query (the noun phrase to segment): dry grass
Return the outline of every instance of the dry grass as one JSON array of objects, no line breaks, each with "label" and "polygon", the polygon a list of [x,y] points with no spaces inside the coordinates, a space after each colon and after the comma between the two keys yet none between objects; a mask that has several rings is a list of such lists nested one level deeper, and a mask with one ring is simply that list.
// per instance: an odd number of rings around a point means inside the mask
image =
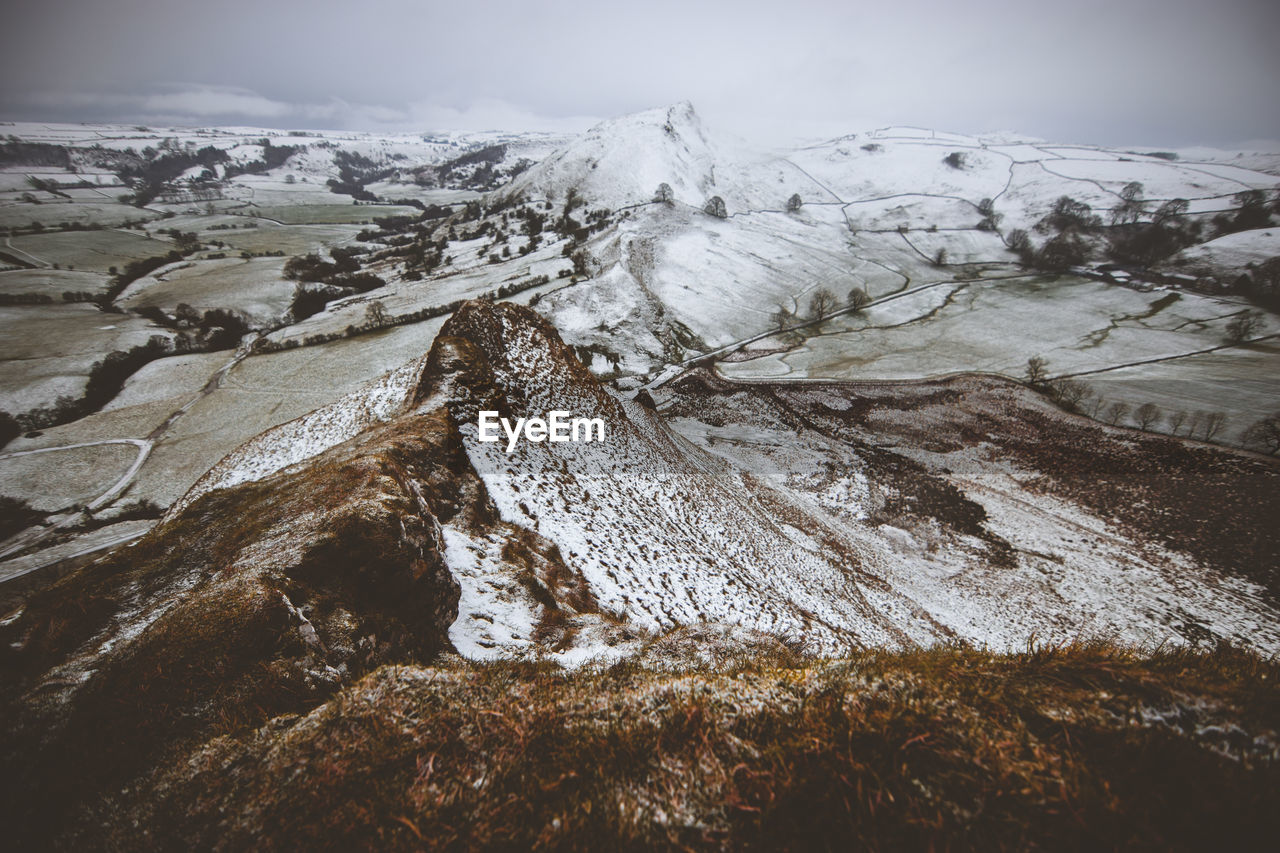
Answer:
[{"label": "dry grass", "polygon": [[[445,467],[461,449],[432,444],[444,431],[427,429],[423,417],[372,432],[368,446],[354,443],[303,470],[209,494],[125,551],[117,552],[31,595],[19,615],[0,627],[0,757],[6,769],[0,789],[0,820],[22,818],[10,840],[36,845],[82,807],[152,771],[157,764],[225,733],[249,731],[279,714],[311,710],[339,686],[385,664],[431,660],[456,612],[457,589],[442,562],[431,534],[433,517],[459,511],[458,478]],[[314,625],[309,641],[296,608],[305,608]]]},{"label": "dry grass", "polygon": [[783,645],[760,645],[719,670],[655,670],[641,661],[570,674],[547,664],[513,662],[382,668],[304,717],[281,718],[254,733],[212,740],[115,805],[106,843],[269,849],[557,848],[970,849],[1251,849],[1274,837],[1280,826],[1275,730],[1280,720],[1280,666],[1235,649],[1139,651],[1091,643],[1004,656],[956,646],[898,653],[868,652],[843,661],[804,660]]}]

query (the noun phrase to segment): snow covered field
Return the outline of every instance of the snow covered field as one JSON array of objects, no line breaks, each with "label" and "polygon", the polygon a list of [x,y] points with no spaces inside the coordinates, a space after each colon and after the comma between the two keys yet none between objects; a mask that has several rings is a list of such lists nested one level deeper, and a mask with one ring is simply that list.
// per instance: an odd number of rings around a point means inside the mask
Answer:
[{"label": "snow covered field", "polygon": [[118,298],[118,304],[128,309],[137,309],[149,306],[159,307],[172,314],[179,304],[188,304],[200,311],[217,308],[241,311],[257,323],[268,325],[279,323],[289,310],[296,284],[284,278],[282,271],[285,262],[284,258],[256,258],[244,259],[235,257],[222,259],[190,261],[166,267],[136,281]]},{"label": "snow covered field", "polygon": [[134,315],[104,314],[90,304],[0,306],[0,409],[14,413],[53,404],[60,395],[78,397],[83,390],[91,368],[108,352],[144,345],[152,335],[166,335],[163,330]]},{"label": "snow covered field", "polygon": [[[1180,355],[1226,344],[1225,324],[1244,309],[1238,301],[1164,290],[1141,292],[1105,283],[1070,277],[1021,276],[968,283],[944,283],[867,309],[860,314],[836,317],[794,349],[721,366],[722,373],[736,379],[808,378],[902,380],[932,377],[965,371],[992,372],[1020,378],[1028,358],[1038,355],[1049,360],[1050,375],[1073,374],[1134,362]],[[1280,333],[1280,320],[1272,318],[1258,334]]]},{"label": "snow covered field", "polygon": [[119,229],[93,231],[71,231],[21,235],[11,239],[9,245],[25,256],[47,266],[58,265],[62,267],[106,273],[112,267],[123,267],[128,262],[170,251],[173,247],[169,240],[150,237],[144,233]]}]

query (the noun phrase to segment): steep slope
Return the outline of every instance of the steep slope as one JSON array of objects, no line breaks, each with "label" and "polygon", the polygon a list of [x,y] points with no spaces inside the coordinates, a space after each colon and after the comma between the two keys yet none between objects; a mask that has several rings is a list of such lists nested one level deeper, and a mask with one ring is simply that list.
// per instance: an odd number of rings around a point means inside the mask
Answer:
[{"label": "steep slope", "polygon": [[[863,575],[856,554],[833,531],[815,538],[778,519],[733,469],[676,437],[659,418],[638,403],[621,403],[605,392],[572,355],[551,327],[528,312],[510,306],[473,303],[463,307],[442,330],[443,342],[454,336],[481,343],[502,394],[495,407],[512,417],[540,417],[555,409],[605,421],[606,441],[580,444],[520,442],[510,454],[502,444],[478,441],[475,411],[468,405],[451,407],[470,461],[502,516],[553,541],[569,567],[584,578],[600,606],[648,629],[698,621],[717,621],[792,636],[824,650],[938,637],[939,629],[876,578]],[[522,641],[513,616],[500,612],[488,591],[508,573],[499,544],[447,525],[448,555],[469,568],[458,577],[463,589],[460,616],[450,635],[463,653],[482,655]]]},{"label": "steep slope", "polygon": [[[1138,643],[1229,641],[1271,651],[1280,648],[1280,577],[1276,573],[1280,536],[1269,521],[1280,509],[1280,466],[1259,457],[1104,425],[1066,413],[1019,383],[979,375],[906,383],[733,383],[697,370],[657,395],[668,421],[678,432],[773,487],[805,516],[826,519],[860,543],[863,566],[962,638],[997,648],[1016,648],[1030,636],[1057,642],[1083,636],[1107,636]],[[855,447],[861,464],[850,466],[848,456]]]}]

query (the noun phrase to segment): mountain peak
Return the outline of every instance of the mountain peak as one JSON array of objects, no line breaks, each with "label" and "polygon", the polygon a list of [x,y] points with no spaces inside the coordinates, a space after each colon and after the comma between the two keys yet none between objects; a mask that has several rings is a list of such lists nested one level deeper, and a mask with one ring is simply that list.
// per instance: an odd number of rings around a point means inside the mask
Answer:
[{"label": "mountain peak", "polygon": [[[617,401],[608,394],[546,319],[528,307],[511,303],[472,299],[460,306],[441,329],[435,341],[414,402],[428,409],[432,402],[472,403],[525,416],[544,416],[549,410],[560,409],[591,417],[604,416],[619,420],[625,418]],[[476,406],[467,406],[464,410],[473,418]]]},{"label": "mountain peak", "polygon": [[594,202],[614,209],[651,201],[659,184],[671,185],[676,199],[701,207],[715,182],[714,167],[717,155],[691,102],[682,102],[603,121],[513,182],[505,192],[536,197],[561,198],[571,189]]}]

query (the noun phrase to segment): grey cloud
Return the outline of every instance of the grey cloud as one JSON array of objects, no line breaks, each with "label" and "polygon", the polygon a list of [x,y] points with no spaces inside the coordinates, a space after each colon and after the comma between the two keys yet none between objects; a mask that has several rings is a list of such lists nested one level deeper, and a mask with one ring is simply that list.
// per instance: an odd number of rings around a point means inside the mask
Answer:
[{"label": "grey cloud", "polygon": [[1273,107],[1280,66],[1271,44],[1280,23],[1280,9],[1264,0],[1153,0],[1057,2],[906,0],[867,2],[689,2],[609,3],[580,0],[481,0],[469,3],[380,0],[341,7],[290,0],[278,2],[155,0],[80,1],[19,2],[1,42],[0,118],[152,120],[160,115],[176,122],[417,129],[480,122],[551,129],[577,128],[590,116],[608,116],[688,98],[715,123],[768,142],[890,123],[909,123],[970,132],[1005,128],[1068,141],[1120,144],[1228,144],[1251,138],[1280,138],[1280,112]]}]

